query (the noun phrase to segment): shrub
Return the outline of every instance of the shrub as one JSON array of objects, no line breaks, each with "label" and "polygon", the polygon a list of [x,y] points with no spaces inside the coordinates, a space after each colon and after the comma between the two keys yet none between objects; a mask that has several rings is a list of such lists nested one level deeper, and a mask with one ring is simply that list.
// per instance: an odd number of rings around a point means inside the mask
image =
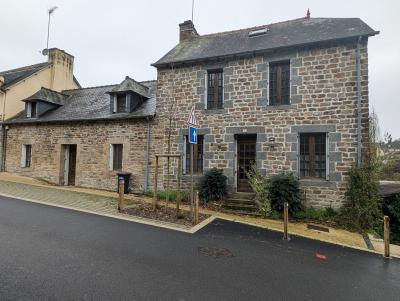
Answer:
[{"label": "shrub", "polygon": [[223,170],[218,169],[216,168],[212,168],[206,172],[203,176],[200,181],[200,195],[201,199],[205,202],[222,200],[225,196],[227,192],[227,177],[223,174]]},{"label": "shrub", "polygon": [[282,173],[277,175],[272,176],[269,180],[269,196],[271,201],[272,209],[280,212],[283,210],[285,201],[289,203],[289,210],[291,214],[295,213],[301,210],[301,205],[300,194],[299,183],[298,179],[294,177],[292,173]]},{"label": "shrub", "polygon": [[[389,216],[390,220],[390,238],[391,242],[396,244],[400,244],[400,193],[392,196],[385,199],[382,206],[382,210],[383,214]],[[381,218],[379,228],[377,232],[383,237],[383,223]]]},{"label": "shrub", "polygon": [[377,167],[373,164],[367,164],[363,167],[352,167],[349,172],[346,185],[347,185],[346,192],[347,203],[342,208],[339,217],[338,222],[351,229],[366,233],[376,227],[378,222],[382,219],[381,208],[381,199],[379,195],[379,184]]},{"label": "shrub", "polygon": [[261,175],[257,168],[255,164],[253,164],[250,169],[247,173],[248,180],[250,185],[255,193],[255,201],[260,213],[266,216],[271,215],[271,203],[269,195],[269,191],[270,187],[268,178]]},{"label": "shrub", "polygon": [[[176,201],[177,197],[177,192],[178,191],[170,189],[172,190],[164,190],[158,191],[158,193],[160,200],[166,200],[167,198],[168,193],[169,195],[169,201],[173,201],[172,202]],[[188,191],[182,190],[181,191],[181,199],[182,201],[186,201],[190,200],[190,194]],[[144,193],[145,196],[152,197],[154,196],[154,192],[152,191],[148,191]]]}]

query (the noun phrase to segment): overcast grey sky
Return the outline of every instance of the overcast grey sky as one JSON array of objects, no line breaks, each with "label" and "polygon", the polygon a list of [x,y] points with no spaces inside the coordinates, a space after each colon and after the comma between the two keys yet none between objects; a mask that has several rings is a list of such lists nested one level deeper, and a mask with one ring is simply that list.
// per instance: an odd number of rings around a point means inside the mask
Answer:
[{"label": "overcast grey sky", "polygon": [[[46,59],[39,52],[46,46],[47,22],[47,9],[55,5],[59,7],[52,19],[50,46],[63,49],[75,56],[75,75],[84,87],[89,86],[120,83],[126,74],[138,80],[156,79],[156,70],[150,65],[178,43],[178,23],[191,18],[191,0],[149,0],[143,1],[125,0],[0,0],[0,71],[40,62]],[[400,112],[398,79],[400,67],[400,0],[394,0],[342,0],[328,1],[306,0],[293,1],[287,0],[274,1],[266,0],[195,0],[194,24],[200,34],[230,30],[266,24],[305,16],[308,6],[311,11],[311,17],[359,17],[376,30],[380,30],[381,34],[370,39],[369,49],[370,101],[379,117],[382,131],[389,131],[395,138],[400,138]]]}]

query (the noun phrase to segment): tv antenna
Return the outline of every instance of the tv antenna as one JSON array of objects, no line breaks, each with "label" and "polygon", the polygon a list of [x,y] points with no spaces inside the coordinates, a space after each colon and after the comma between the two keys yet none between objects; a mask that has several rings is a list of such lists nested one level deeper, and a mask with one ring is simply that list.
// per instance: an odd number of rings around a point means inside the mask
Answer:
[{"label": "tv antenna", "polygon": [[194,17],[193,19],[194,13],[194,0],[192,0],[192,14],[191,19],[193,24],[193,21]]},{"label": "tv antenna", "polygon": [[47,42],[46,47],[42,52],[43,55],[47,55],[49,51],[49,44],[50,28],[50,24],[51,16],[58,7],[56,6],[54,6],[49,9],[48,10],[48,20],[47,37]]}]

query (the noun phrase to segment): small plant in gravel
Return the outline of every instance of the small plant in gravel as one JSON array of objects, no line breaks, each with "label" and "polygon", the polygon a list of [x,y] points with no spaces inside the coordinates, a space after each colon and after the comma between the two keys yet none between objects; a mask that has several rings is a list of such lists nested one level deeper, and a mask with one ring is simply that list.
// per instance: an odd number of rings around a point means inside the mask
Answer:
[{"label": "small plant in gravel", "polygon": [[271,201],[272,209],[282,213],[285,201],[289,203],[289,213],[294,214],[302,209],[300,197],[299,180],[291,173],[281,173],[270,177],[269,182],[269,196]]},{"label": "small plant in gravel", "polygon": [[322,222],[333,221],[337,215],[337,213],[334,209],[330,208],[315,208],[311,207],[297,212],[293,214],[293,217],[297,219],[302,219],[320,221]]},{"label": "small plant in gravel", "polygon": [[200,197],[204,202],[217,201],[222,200],[226,196],[227,190],[227,177],[223,174],[223,170],[215,168],[212,168],[205,173],[201,179],[199,187]]}]

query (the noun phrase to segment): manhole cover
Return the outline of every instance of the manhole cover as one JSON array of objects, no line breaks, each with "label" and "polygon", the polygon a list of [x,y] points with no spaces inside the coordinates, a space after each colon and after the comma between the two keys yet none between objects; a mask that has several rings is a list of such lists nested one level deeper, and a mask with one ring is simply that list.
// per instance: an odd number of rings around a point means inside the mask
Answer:
[{"label": "manhole cover", "polygon": [[227,258],[234,257],[233,253],[229,250],[225,248],[221,248],[205,247],[199,247],[198,249],[199,253],[205,256],[217,258],[224,257],[229,257]]}]

